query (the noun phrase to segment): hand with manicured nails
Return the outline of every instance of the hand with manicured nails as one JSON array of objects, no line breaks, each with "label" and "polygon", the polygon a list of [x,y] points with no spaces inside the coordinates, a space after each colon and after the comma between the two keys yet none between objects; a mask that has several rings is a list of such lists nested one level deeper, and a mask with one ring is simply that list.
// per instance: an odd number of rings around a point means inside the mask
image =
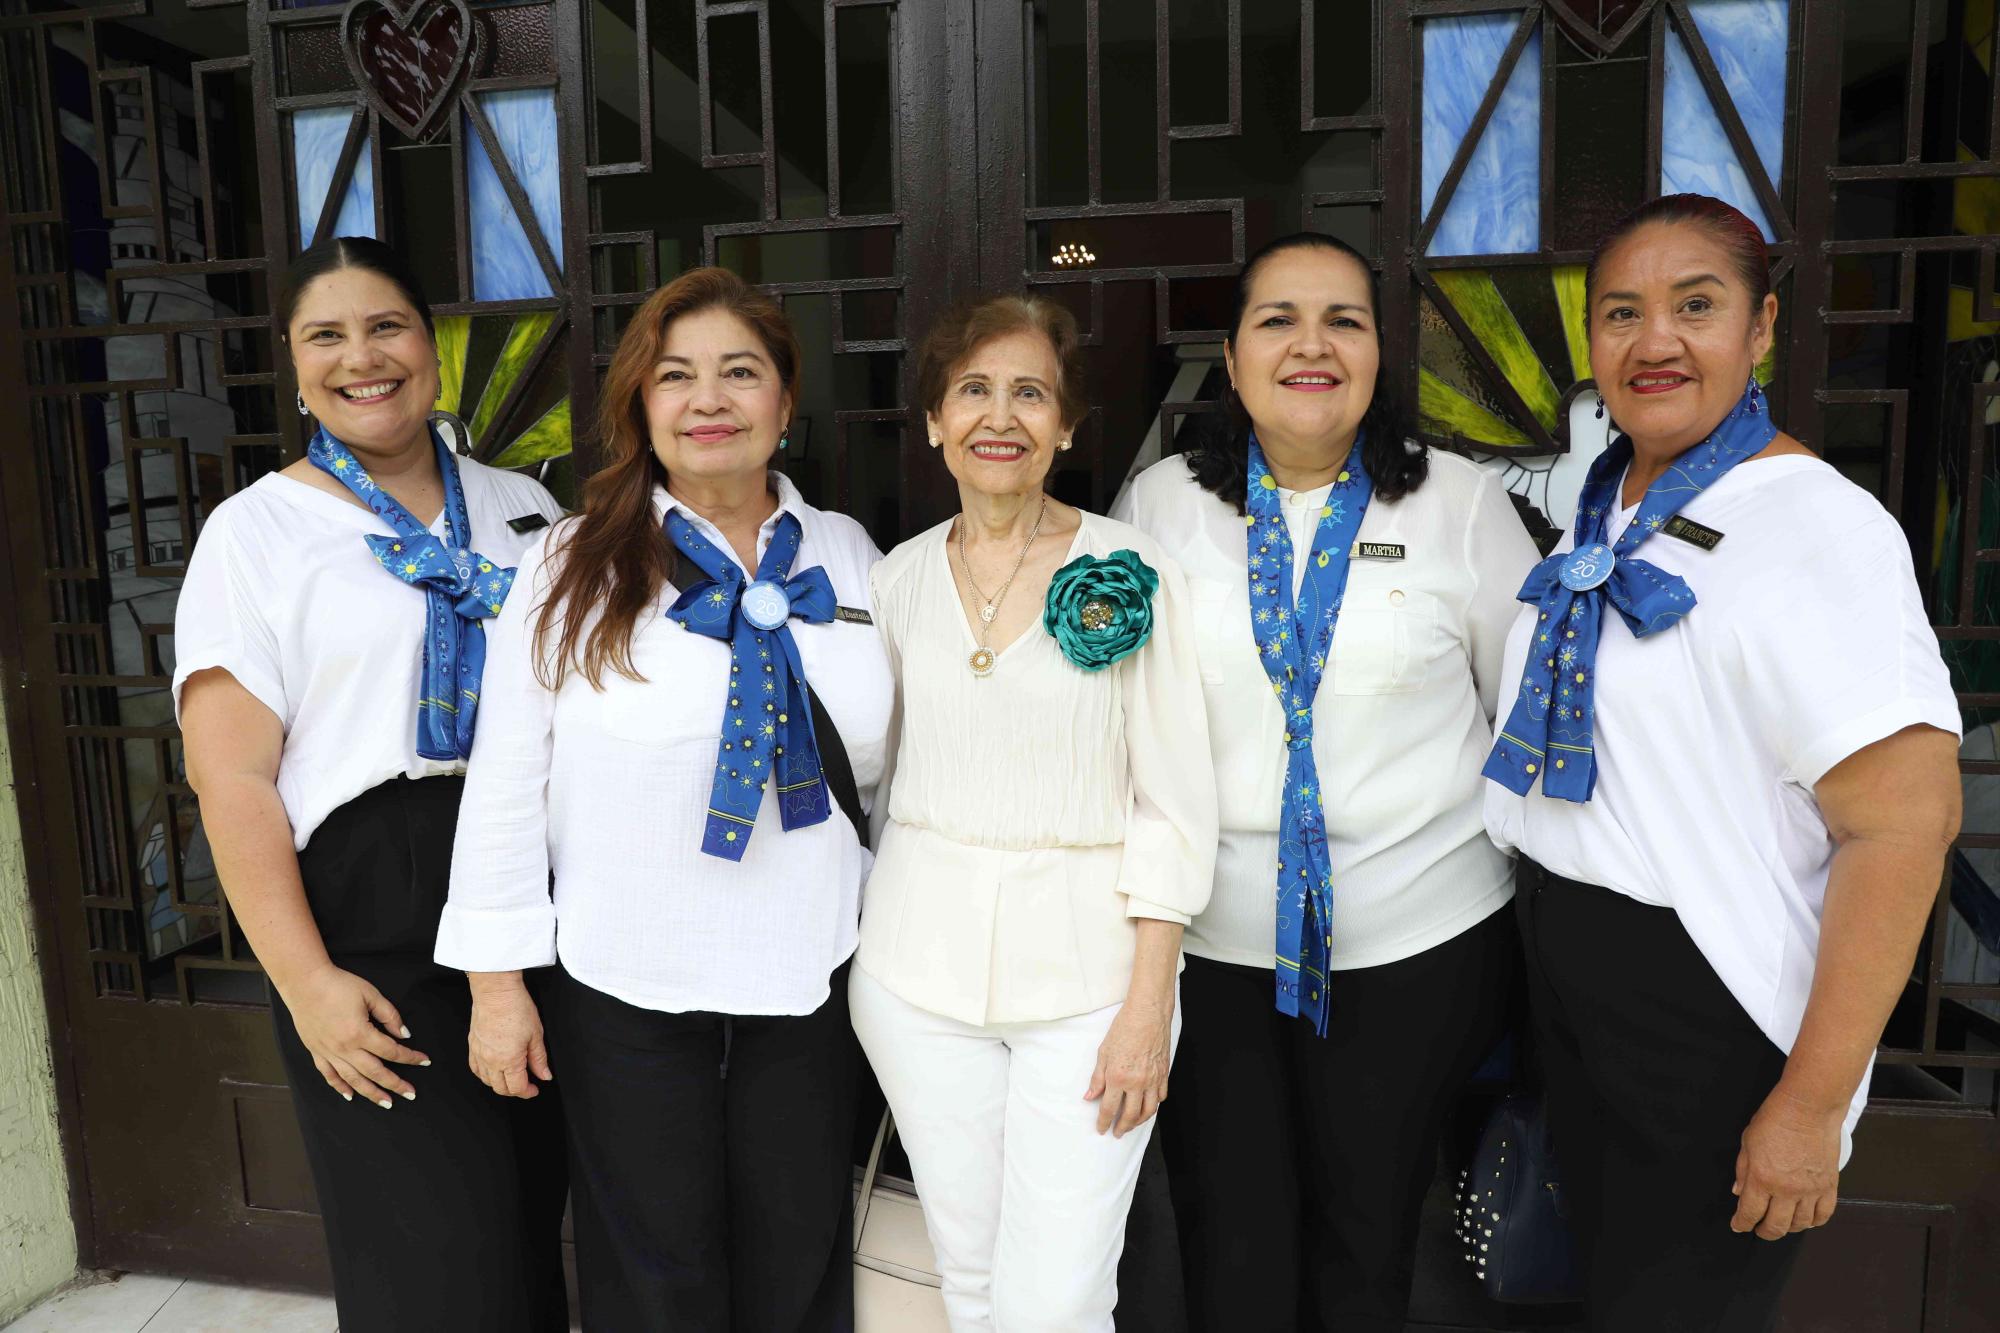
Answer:
[{"label": "hand with manicured nails", "polygon": [[1744,1131],[1736,1164],[1733,1190],[1739,1201],[1729,1226],[1738,1233],[1753,1231],[1767,1241],[1822,1225],[1832,1217],[1837,1203],[1841,1133],[1846,1107],[1826,1112],[1812,1108],[1780,1087],[1772,1091]]},{"label": "hand with manicured nails", "polygon": [[282,997],[291,1014],[299,1037],[313,1058],[315,1068],[333,1091],[349,1101],[357,1093],[387,1110],[394,1105],[390,1094],[414,1101],[417,1090],[385,1062],[429,1066],[429,1057],[395,1040],[411,1036],[395,1007],[367,979],[330,965],[312,974]]},{"label": "hand with manicured nails", "polygon": [[539,1012],[519,973],[472,974],[472,1015],[468,1038],[468,1065],[477,1078],[499,1095],[528,1099],[540,1094],[535,1080],[552,1081]]}]

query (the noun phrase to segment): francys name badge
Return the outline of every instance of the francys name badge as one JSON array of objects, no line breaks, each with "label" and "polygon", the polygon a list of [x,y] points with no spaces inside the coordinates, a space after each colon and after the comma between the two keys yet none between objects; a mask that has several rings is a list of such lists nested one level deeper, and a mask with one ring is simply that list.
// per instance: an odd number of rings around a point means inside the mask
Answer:
[{"label": "francys name badge", "polygon": [[531,513],[506,520],[510,529],[517,534],[526,534],[549,526],[549,520],[541,513]]},{"label": "francys name badge", "polygon": [[1664,535],[1686,542],[1701,549],[1711,551],[1723,540],[1725,533],[1677,515],[1660,529]]},{"label": "francys name badge", "polygon": [[872,617],[868,611],[864,609],[841,606],[837,606],[834,613],[834,618],[837,622],[869,625],[873,624]]},{"label": "francys name badge", "polygon": [[1402,560],[1406,558],[1406,546],[1397,543],[1357,541],[1351,549],[1351,558],[1358,559],[1393,560]]}]

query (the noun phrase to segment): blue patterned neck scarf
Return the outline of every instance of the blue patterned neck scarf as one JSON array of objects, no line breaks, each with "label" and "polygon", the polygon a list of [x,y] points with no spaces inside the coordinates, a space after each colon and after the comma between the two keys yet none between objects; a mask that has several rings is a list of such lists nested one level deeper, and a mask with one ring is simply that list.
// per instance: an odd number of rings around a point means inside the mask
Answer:
[{"label": "blue patterned neck scarf", "polygon": [[1315,697],[1330,660],[1332,641],[1348,578],[1350,553],[1372,493],[1358,436],[1318,515],[1295,605],[1293,593],[1294,550],[1277,486],[1254,434],[1249,441],[1246,508],[1247,558],[1252,628],[1262,664],[1284,711],[1288,749],[1277,864],[1276,1006],[1283,1014],[1309,1017],[1321,1037],[1328,1031],[1327,974],[1330,955],[1332,873],[1312,741]]},{"label": "blue patterned neck scarf", "polygon": [[1530,574],[1517,597],[1539,607],[1519,694],[1482,773],[1518,795],[1527,795],[1539,776],[1545,796],[1583,804],[1592,797],[1597,771],[1593,740],[1595,661],[1606,600],[1641,639],[1671,627],[1696,606],[1696,597],[1683,579],[1631,554],[1694,498],[1738,464],[1764,450],[1777,435],[1754,377],[1736,406],[1705,440],[1683,452],[1649,488],[1615,546],[1604,543],[1619,484],[1634,454],[1630,440],[1620,435],[1591,466],[1579,496],[1572,551],[1547,556]]},{"label": "blue patterned neck scarf", "polygon": [[793,513],[782,513],[752,582],[731,557],[706,539],[677,509],[670,509],[664,524],[669,541],[708,577],[684,589],[666,614],[687,629],[730,643],[730,676],[702,849],[705,854],[739,862],[745,853],[766,788],[777,772],[781,825],[788,831],[828,820],[831,800],[820,766],[803,669],[788,622],[794,615],[810,623],[830,623],[838,603],[825,569],[816,566],[792,577],[789,572],[802,540],[802,528]]},{"label": "blue patterned neck scarf", "polygon": [[445,496],[445,536],[441,540],[375,483],[348,448],[321,426],[307,445],[310,462],[340,482],[395,531],[395,536],[366,535],[365,539],[378,564],[401,580],[426,592],[428,624],[417,705],[417,752],[428,760],[464,760],[471,754],[486,647],[482,620],[498,614],[514,581],[515,569],[501,567],[470,549],[471,525],[456,456],[433,429],[431,435]]}]

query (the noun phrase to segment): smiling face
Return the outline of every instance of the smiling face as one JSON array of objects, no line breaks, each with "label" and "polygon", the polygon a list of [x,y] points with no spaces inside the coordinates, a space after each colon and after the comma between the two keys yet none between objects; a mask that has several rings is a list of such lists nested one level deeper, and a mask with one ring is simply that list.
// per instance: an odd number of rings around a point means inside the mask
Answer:
[{"label": "smiling face", "polygon": [[1040,490],[1060,441],[1066,441],[1072,423],[1064,423],[1058,402],[1059,360],[1048,339],[1036,331],[1021,330],[991,338],[975,347],[947,379],[941,404],[926,417],[930,438],[940,440],[948,470],[961,485],[989,495],[1032,494]]},{"label": "smiling face", "polygon": [[357,451],[391,452],[407,446],[413,435],[424,430],[439,393],[438,356],[427,330],[410,299],[395,283],[368,268],[346,267],[323,274],[302,291],[286,332],[300,393],[309,412],[333,435]]},{"label": "smiling face", "polygon": [[668,326],[643,400],[652,451],[672,479],[708,482],[753,476],[760,481],[789,420],[793,404],[770,354],[754,327],[727,309],[711,308],[682,315]]},{"label": "smiling face", "polygon": [[1380,362],[1369,272],[1345,252],[1315,245],[1280,250],[1263,260],[1254,271],[1241,320],[1224,350],[1234,389],[1268,453],[1273,447],[1304,463],[1305,456],[1338,453],[1349,448],[1373,398]]},{"label": "smiling face", "polygon": [[1613,421],[1641,448],[1661,456],[1673,456],[1704,439],[1741,398],[1754,368],[1769,350],[1778,306],[1774,295],[1755,303],[1727,248],[1704,227],[1692,222],[1661,222],[1640,227],[1600,259],[1590,302],[1590,351],[1593,374]]}]

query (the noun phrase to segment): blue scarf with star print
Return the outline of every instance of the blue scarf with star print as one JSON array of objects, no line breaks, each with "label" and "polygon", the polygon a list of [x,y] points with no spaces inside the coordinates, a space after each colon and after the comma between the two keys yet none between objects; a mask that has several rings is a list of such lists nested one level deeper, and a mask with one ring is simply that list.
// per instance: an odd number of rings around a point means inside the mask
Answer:
[{"label": "blue scarf with star print", "polygon": [[486,648],[483,620],[499,613],[514,581],[515,569],[502,567],[473,551],[470,519],[456,455],[433,429],[431,434],[444,491],[445,534],[441,540],[375,483],[348,448],[321,425],[307,445],[309,461],[340,482],[395,531],[393,536],[365,535],[365,540],[379,565],[405,583],[426,591],[427,629],[417,703],[417,752],[428,760],[463,760],[471,755]]},{"label": "blue scarf with star print", "polygon": [[1310,1017],[1319,1036],[1327,1034],[1327,976],[1331,946],[1332,870],[1312,742],[1315,696],[1329,664],[1334,633],[1348,577],[1350,553],[1373,490],[1362,460],[1362,439],[1358,436],[1317,517],[1297,598],[1293,596],[1294,550],[1276,484],[1253,432],[1249,442],[1246,508],[1247,558],[1252,629],[1263,666],[1284,711],[1287,763],[1280,820],[1277,874],[1276,1006],[1282,1014]]},{"label": "blue scarf with star print", "polygon": [[[705,815],[703,853],[739,862],[747,849],[765,791],[776,775],[780,821],[787,832],[828,820],[831,798],[821,770],[804,672],[788,621],[793,616],[814,624],[832,622],[838,602],[828,575],[817,565],[794,576],[789,571],[803,539],[799,520],[789,512],[781,514],[751,583],[732,557],[709,541],[676,509],[670,509],[664,524],[669,541],[707,577],[683,589],[666,614],[687,629],[730,644],[731,665],[710,803]],[[786,618],[770,629],[758,628],[745,613],[745,591],[775,607]]]},{"label": "blue scarf with star print", "polygon": [[1604,543],[1618,487],[1634,455],[1630,440],[1620,434],[1592,464],[1579,495],[1572,550],[1548,556],[1531,572],[1517,597],[1539,609],[1518,696],[1481,772],[1517,795],[1526,795],[1540,778],[1544,796],[1579,803],[1590,801],[1597,774],[1594,734],[1595,661],[1607,600],[1637,639],[1671,628],[1697,605],[1695,595],[1683,579],[1633,555],[1633,551],[1734,466],[1764,450],[1778,434],[1754,377],[1739,402],[1707,438],[1681,454],[1647,490],[1632,520],[1614,545]]}]

